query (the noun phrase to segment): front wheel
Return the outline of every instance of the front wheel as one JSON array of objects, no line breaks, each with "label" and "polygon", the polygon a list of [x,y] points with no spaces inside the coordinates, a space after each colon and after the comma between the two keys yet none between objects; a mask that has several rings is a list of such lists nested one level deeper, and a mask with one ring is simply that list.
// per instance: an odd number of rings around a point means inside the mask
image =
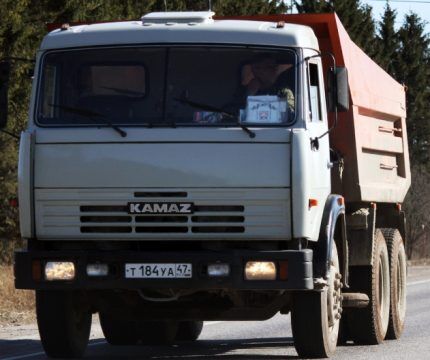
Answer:
[{"label": "front wheel", "polygon": [[336,245],[333,241],[332,252],[328,277],[328,286],[320,292],[298,292],[293,295],[293,305],[291,317],[292,329],[295,347],[299,357],[310,358],[324,358],[332,356],[336,349],[338,337],[341,313],[341,277],[339,267],[339,260]]},{"label": "front wheel", "polygon": [[62,291],[36,290],[36,307],[37,321],[42,345],[48,357],[55,358],[80,358],[83,356],[89,340],[92,316],[89,308],[78,293]]}]

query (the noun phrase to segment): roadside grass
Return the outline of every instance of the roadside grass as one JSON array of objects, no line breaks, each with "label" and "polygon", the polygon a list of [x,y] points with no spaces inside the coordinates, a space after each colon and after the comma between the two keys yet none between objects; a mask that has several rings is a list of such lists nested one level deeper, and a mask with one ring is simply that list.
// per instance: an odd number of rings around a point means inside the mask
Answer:
[{"label": "roadside grass", "polygon": [[22,324],[34,321],[35,317],[34,312],[34,291],[16,290],[14,284],[13,265],[0,265],[0,325]]}]

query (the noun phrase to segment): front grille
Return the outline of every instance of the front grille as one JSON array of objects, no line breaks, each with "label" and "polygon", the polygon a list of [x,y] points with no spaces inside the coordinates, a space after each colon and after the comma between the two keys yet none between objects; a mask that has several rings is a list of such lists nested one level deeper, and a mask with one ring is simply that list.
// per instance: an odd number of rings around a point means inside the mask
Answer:
[{"label": "front grille", "polygon": [[[167,234],[178,233],[182,234],[189,233],[214,234],[229,233],[245,233],[245,216],[243,216],[245,209],[243,205],[194,205],[194,214],[188,215],[129,215],[127,212],[127,206],[109,205],[84,205],[80,207],[80,220],[81,224],[80,229],[81,233],[116,233],[121,234],[126,233]],[[149,193],[134,193],[139,195],[139,197],[156,197]],[[151,195],[145,196],[141,194],[149,194]]]},{"label": "front grille", "polygon": [[[169,190],[161,188],[99,189],[72,189],[35,189],[35,217],[36,235],[40,240],[71,241],[85,240],[120,241],[134,240],[157,241],[197,241],[266,240],[285,240],[291,236],[291,212],[290,189],[228,188],[201,188],[173,189]],[[134,202],[167,203],[194,203],[192,214],[181,213],[169,214],[165,213],[151,214],[136,213],[129,214],[129,204]]]}]

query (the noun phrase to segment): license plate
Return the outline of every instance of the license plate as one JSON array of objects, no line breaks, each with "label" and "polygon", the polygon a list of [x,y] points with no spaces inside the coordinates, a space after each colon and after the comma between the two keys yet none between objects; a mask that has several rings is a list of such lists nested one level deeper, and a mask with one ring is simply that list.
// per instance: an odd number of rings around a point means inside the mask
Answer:
[{"label": "license plate", "polygon": [[192,264],[188,263],[131,263],[125,265],[125,278],[165,278],[167,279],[172,278],[192,278]]}]

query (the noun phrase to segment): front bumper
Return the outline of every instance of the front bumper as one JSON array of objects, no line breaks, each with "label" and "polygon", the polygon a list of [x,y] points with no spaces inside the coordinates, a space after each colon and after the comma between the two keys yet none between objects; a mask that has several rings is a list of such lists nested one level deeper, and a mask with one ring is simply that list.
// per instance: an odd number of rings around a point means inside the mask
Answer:
[{"label": "front bumper", "polygon": [[[182,252],[144,252],[140,253],[128,251],[114,252],[90,251],[20,251],[15,253],[15,286],[19,289],[74,289],[89,290],[98,289],[102,290],[115,289],[159,289],[163,288],[196,290],[201,291],[213,289],[240,290],[302,290],[313,289],[312,250],[303,250],[263,251],[242,251],[238,250],[217,252],[207,250]],[[125,263],[191,263],[193,267],[193,277],[188,279],[125,279]],[[265,261],[288,261],[288,275],[286,280],[256,281],[244,280],[244,269],[247,261]],[[48,261],[73,261],[75,265],[75,279],[70,281],[45,281],[43,275],[44,264]],[[216,262],[229,263],[231,271],[229,276],[221,278],[209,277],[206,272],[207,265]],[[102,277],[89,277],[86,272],[87,264],[104,263],[109,265],[109,275]]]}]

